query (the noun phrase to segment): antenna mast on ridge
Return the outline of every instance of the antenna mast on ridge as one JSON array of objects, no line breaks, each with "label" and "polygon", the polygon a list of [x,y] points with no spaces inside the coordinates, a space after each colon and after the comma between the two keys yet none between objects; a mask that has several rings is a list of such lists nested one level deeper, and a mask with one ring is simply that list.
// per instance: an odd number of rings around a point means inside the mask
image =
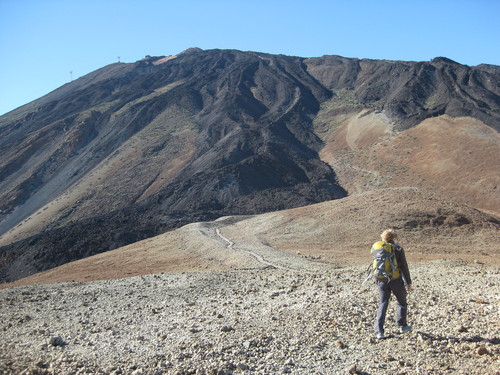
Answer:
[{"label": "antenna mast on ridge", "polygon": [[70,73],[70,81],[73,81],[73,71],[68,72]]}]

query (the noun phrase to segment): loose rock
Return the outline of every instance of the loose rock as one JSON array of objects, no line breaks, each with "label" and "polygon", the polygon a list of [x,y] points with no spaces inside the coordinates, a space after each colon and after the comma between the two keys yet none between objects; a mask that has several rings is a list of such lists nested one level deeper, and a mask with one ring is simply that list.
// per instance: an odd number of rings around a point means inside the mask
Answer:
[{"label": "loose rock", "polygon": [[[272,268],[185,274],[163,274],[100,282],[45,285],[0,290],[0,374],[45,373],[95,373],[147,375],[172,374],[277,374],[282,373],[319,374],[366,373],[374,375],[438,373],[458,369],[465,374],[494,374],[499,367],[500,344],[497,333],[499,306],[495,302],[500,294],[500,270],[490,269],[482,276],[489,286],[478,291],[474,265],[437,261],[411,267],[416,292],[408,294],[409,310],[408,320],[416,333],[399,336],[395,322],[395,301],[391,300],[386,321],[387,340],[374,340],[373,327],[378,295],[373,287],[366,293],[359,293],[364,267],[333,268],[327,264],[313,272]],[[475,303],[479,299],[490,303]]]}]

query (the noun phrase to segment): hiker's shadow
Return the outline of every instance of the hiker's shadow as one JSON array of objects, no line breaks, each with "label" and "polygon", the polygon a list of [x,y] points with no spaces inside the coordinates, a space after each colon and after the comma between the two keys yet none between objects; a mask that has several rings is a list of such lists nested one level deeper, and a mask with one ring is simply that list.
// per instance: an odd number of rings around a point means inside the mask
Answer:
[{"label": "hiker's shadow", "polygon": [[423,338],[423,339],[427,339],[433,341],[438,341],[461,342],[483,342],[493,344],[500,344],[500,337],[487,338],[477,335],[469,337],[462,337],[448,336],[448,337],[437,335],[432,334],[420,331],[415,332]]}]

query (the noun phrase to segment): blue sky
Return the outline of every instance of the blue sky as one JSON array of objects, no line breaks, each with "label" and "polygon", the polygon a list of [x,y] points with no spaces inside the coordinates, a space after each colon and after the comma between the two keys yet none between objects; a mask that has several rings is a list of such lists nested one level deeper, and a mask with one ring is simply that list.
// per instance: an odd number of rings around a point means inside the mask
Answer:
[{"label": "blue sky", "polygon": [[401,0],[395,1],[373,0],[286,0],[244,0],[204,0],[163,0],[0,0],[0,115],[41,96],[68,82],[110,63],[136,61],[147,55],[173,55],[191,47],[249,50],[269,53],[311,57],[329,54],[347,57],[398,60],[427,61],[438,56],[444,56],[466,65],[476,65],[482,63],[500,65],[500,0],[494,0]]}]

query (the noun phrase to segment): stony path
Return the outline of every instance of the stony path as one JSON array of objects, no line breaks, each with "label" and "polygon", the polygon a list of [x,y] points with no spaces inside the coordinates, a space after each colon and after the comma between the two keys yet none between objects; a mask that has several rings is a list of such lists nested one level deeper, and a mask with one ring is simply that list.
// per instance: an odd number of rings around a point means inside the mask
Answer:
[{"label": "stony path", "polygon": [[238,243],[236,239],[229,238],[221,232],[225,226],[235,221],[241,220],[241,218],[235,217],[229,217],[212,222],[195,223],[197,230],[205,237],[207,241],[221,241],[230,253],[244,254],[250,256],[265,268],[270,267],[277,269],[293,271],[310,272],[316,272],[320,270],[331,269],[333,265],[287,252],[279,251],[261,242],[257,241],[250,245],[243,243]]},{"label": "stony path", "polygon": [[[325,269],[312,273],[268,267],[234,271],[152,275],[102,282],[57,284],[0,290],[0,374],[188,374],[340,374],[349,372],[363,374],[495,374],[500,367],[499,307],[500,271],[479,264],[469,265],[456,262],[436,262],[411,266],[416,290],[409,297],[409,320],[415,327],[413,333],[398,335],[392,321],[388,318],[386,330],[393,337],[382,341],[374,340],[371,327],[376,307],[376,295],[371,286],[362,285],[363,269],[350,267]],[[392,301],[388,316],[393,317],[395,307]]]},{"label": "stony path", "polygon": [[[244,250],[240,248],[236,249],[242,251],[246,251],[252,256],[260,263],[265,266],[269,266],[273,268],[285,269],[281,266],[280,265],[271,263],[265,260],[263,257],[251,250]],[[215,233],[222,239],[226,242],[228,243],[227,248],[231,250],[235,250],[234,243],[235,242],[233,242],[222,235],[219,228],[216,228]]]}]

